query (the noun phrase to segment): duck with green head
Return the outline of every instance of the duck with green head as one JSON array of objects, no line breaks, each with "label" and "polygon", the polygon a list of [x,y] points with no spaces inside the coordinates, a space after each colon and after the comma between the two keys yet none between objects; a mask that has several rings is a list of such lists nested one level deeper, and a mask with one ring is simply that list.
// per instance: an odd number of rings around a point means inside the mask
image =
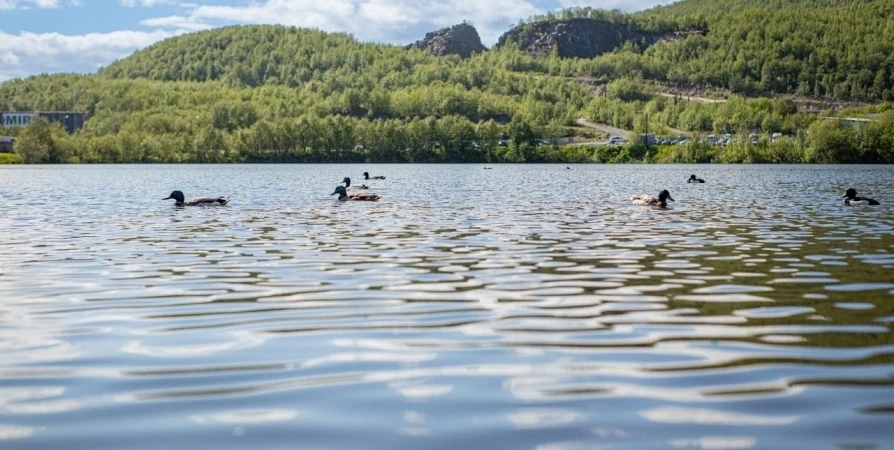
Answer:
[{"label": "duck with green head", "polygon": [[175,206],[179,207],[188,206],[223,206],[229,204],[229,197],[207,197],[195,198],[187,200],[181,191],[177,190],[172,192],[169,196],[163,199],[164,200],[175,199]]},{"label": "duck with green head", "polygon": [[647,194],[630,196],[632,197],[630,199],[633,205],[640,206],[652,206],[664,208],[667,207],[667,200],[674,201],[667,190],[663,190],[657,197]]},{"label": "duck with green head", "polygon": [[348,194],[345,186],[338,185],[332,195],[339,194],[338,200],[341,201],[377,201],[381,198],[379,195],[371,193],[354,193]]}]

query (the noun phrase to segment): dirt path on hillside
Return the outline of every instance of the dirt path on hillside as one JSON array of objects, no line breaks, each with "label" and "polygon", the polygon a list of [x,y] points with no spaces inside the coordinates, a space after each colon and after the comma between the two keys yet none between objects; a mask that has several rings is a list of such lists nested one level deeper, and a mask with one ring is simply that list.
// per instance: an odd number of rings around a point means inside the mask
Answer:
[{"label": "dirt path on hillside", "polygon": [[686,96],[678,94],[666,93],[660,93],[659,95],[669,98],[677,98],[681,100],[692,101],[711,104],[725,103],[728,101],[725,99],[714,99],[696,96]]}]

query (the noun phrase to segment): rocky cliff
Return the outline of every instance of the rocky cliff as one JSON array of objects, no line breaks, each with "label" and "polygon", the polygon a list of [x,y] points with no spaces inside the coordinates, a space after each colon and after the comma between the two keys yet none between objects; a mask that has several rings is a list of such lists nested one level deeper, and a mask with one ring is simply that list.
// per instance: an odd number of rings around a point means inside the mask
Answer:
[{"label": "rocky cliff", "polygon": [[482,43],[479,35],[477,31],[473,26],[465,23],[429,33],[421,40],[407,46],[408,49],[415,47],[423,49],[431,52],[437,56],[444,56],[454,54],[458,55],[462,58],[469,58],[474,53],[479,53],[487,50]]},{"label": "rocky cliff", "polygon": [[518,44],[522,50],[534,56],[541,57],[549,56],[554,49],[558,49],[558,56],[564,57],[591,58],[612,51],[627,41],[633,41],[642,45],[648,45],[654,42],[658,37],[623,25],[595,19],[583,18],[558,20],[530,23],[517,26],[500,37],[497,46],[503,46],[510,40]]}]

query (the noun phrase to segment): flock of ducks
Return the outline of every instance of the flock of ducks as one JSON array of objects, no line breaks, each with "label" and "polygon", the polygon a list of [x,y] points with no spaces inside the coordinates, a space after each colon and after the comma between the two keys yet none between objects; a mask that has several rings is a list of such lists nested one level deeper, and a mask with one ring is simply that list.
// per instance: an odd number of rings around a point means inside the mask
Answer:
[{"label": "flock of ducks", "polygon": [[[342,182],[331,195],[338,195],[338,201],[378,201],[381,197],[375,193],[357,192],[348,193],[349,189],[353,191],[360,190],[368,190],[369,186],[364,184],[352,185],[350,177],[345,177]],[[189,206],[223,206],[229,203],[229,197],[205,197],[186,200],[184,194],[178,190],[171,193],[165,200],[174,199],[177,207]],[[675,202],[668,190],[662,190],[658,196],[646,195],[635,195],[630,198],[632,204],[638,206],[650,206],[662,208],[667,208],[667,200]],[[865,197],[859,197],[855,189],[849,188],[843,197],[845,205],[881,205],[878,201]],[[363,172],[364,180],[385,180],[385,176],[370,176],[368,172]],[[693,173],[686,183],[706,183],[703,179],[698,178]]]}]

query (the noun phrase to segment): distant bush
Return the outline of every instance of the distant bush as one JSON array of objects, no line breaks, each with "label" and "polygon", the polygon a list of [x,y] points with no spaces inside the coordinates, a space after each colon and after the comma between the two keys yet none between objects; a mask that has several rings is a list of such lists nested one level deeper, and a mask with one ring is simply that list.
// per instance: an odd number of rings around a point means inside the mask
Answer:
[{"label": "distant bush", "polygon": [[0,153],[0,164],[20,164],[24,162],[21,157],[13,153]]},{"label": "distant bush", "polygon": [[656,95],[654,87],[639,81],[627,78],[621,78],[608,84],[606,88],[609,98],[617,99],[625,102],[642,101],[647,101]]}]

